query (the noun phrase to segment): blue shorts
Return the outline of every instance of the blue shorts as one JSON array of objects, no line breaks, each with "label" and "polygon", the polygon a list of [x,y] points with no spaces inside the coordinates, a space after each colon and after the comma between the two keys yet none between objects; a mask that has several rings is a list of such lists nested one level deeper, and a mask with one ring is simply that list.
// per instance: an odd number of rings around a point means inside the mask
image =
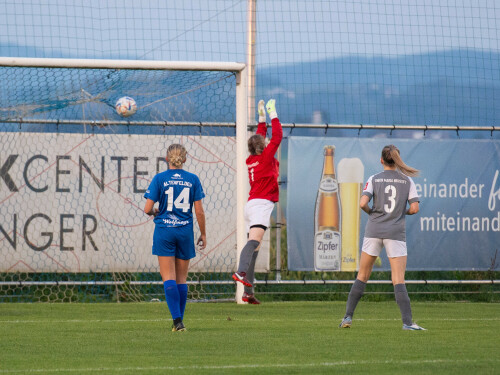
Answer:
[{"label": "blue shorts", "polygon": [[162,256],[173,256],[180,259],[187,260],[191,259],[195,257],[194,234],[192,225],[184,225],[186,226],[174,227],[163,227],[155,226],[152,251],[153,255]]}]

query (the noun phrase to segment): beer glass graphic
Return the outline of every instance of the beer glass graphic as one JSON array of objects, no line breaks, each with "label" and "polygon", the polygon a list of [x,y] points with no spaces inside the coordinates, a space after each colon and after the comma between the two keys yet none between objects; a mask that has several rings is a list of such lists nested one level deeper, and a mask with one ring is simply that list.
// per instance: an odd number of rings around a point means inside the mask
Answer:
[{"label": "beer glass graphic", "polygon": [[342,217],[341,218],[341,271],[355,271],[359,268],[360,215],[361,211],[359,205],[362,189],[364,174],[364,166],[359,158],[342,158],[337,166]]}]

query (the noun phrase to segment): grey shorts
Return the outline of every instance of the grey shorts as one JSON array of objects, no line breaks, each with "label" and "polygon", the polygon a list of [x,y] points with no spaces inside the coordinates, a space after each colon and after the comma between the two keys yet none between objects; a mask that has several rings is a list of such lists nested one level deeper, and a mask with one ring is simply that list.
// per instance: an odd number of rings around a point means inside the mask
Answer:
[{"label": "grey shorts", "polygon": [[379,256],[383,247],[386,249],[386,253],[389,258],[407,256],[407,247],[405,241],[401,241],[389,239],[371,238],[365,237],[363,240],[362,251],[370,255],[375,256]]}]

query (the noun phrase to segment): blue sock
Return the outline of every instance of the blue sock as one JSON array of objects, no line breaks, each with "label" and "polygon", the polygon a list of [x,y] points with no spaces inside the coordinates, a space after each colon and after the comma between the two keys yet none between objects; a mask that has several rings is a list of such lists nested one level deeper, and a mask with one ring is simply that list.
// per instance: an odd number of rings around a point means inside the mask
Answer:
[{"label": "blue sock", "polygon": [[166,301],[169,309],[172,316],[172,319],[181,318],[180,305],[180,300],[178,288],[175,280],[166,280],[163,284],[165,293]]},{"label": "blue sock", "polygon": [[184,313],[187,301],[188,292],[188,288],[187,284],[177,284],[177,288],[179,293],[180,301],[180,309],[181,317],[183,320],[184,316]]}]

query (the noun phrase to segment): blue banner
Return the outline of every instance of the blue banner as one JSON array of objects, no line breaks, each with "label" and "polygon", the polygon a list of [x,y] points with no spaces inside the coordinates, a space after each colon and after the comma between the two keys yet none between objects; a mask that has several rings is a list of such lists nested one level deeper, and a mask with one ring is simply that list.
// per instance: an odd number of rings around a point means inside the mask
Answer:
[{"label": "blue banner", "polygon": [[[472,140],[386,139],[291,137],[289,141],[288,160],[287,209],[288,269],[300,271],[327,270],[351,271],[358,268],[360,250],[368,215],[359,209],[359,200],[361,188],[370,176],[383,171],[380,160],[382,148],[390,143],[397,146],[405,163],[420,170],[420,177],[413,177],[420,199],[420,213],[406,217],[406,238],[408,250],[407,270],[499,270],[500,253],[500,142],[496,140]],[[334,146],[334,165],[338,186],[325,190],[324,168],[326,157],[325,146]],[[390,270],[389,262],[383,250],[380,264],[373,270]],[[334,212],[326,215],[320,206],[326,204],[325,193]],[[340,243],[328,242],[340,236]],[[328,229],[322,221],[332,223]],[[335,253],[338,244],[339,252]]]}]

